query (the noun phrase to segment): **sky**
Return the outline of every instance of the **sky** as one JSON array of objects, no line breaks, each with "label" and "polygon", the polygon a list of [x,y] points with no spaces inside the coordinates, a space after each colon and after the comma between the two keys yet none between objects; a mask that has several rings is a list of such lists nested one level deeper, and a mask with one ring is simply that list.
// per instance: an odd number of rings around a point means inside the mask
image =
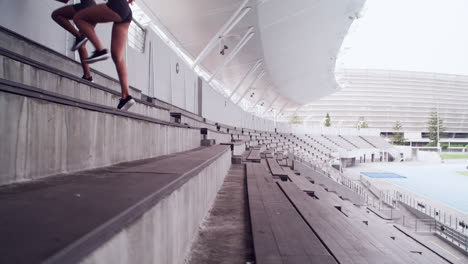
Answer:
[{"label": "sky", "polygon": [[367,0],[362,13],[362,17],[354,22],[347,37],[345,38],[337,64],[337,68],[357,68],[403,70],[443,73],[468,75],[468,0]]}]

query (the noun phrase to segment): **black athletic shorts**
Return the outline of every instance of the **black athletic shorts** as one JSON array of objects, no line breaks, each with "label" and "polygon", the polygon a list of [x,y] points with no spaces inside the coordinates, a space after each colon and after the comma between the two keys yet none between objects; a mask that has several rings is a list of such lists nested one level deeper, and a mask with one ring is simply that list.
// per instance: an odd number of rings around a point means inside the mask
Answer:
[{"label": "black athletic shorts", "polygon": [[73,5],[74,8],[76,12],[78,12],[83,9],[97,4],[95,2],[94,0],[80,0],[82,1],[78,4]]},{"label": "black athletic shorts", "polygon": [[108,7],[118,14],[122,18],[122,22],[117,22],[117,24],[124,23],[130,23],[132,20],[132,11],[127,1],[128,0],[108,0],[107,5]]}]

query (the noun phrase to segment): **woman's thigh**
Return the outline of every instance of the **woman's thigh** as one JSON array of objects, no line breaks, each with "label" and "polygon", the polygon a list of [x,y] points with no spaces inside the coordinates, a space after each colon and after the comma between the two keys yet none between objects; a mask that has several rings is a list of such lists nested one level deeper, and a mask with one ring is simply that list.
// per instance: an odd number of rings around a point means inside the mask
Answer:
[{"label": "woman's thigh", "polygon": [[80,19],[88,22],[92,24],[100,23],[113,22],[117,22],[121,21],[121,17],[116,13],[104,4],[98,4],[100,5],[95,5],[84,9],[77,13],[74,18],[76,19]]},{"label": "woman's thigh", "polygon": [[74,15],[77,13],[73,5],[67,5],[69,6],[65,6],[58,9],[53,12],[54,15],[63,17],[70,20],[73,19]]}]

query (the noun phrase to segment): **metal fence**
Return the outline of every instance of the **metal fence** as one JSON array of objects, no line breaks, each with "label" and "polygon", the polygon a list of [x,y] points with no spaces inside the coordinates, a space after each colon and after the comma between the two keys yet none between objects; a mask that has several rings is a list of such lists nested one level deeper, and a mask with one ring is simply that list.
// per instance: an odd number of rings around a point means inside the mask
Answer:
[{"label": "metal fence", "polygon": [[415,219],[407,220],[404,216],[399,219],[400,224],[413,230],[419,233],[436,233],[448,241],[468,252],[468,223],[464,220],[447,214],[420,201],[413,196],[395,191],[386,190],[382,190],[376,186],[372,182],[361,176],[359,185],[353,180],[345,176],[337,170],[325,164],[313,164],[310,162],[296,157],[297,160],[315,170],[352,190],[364,198],[367,206],[376,210],[391,219],[400,217],[398,206],[399,202],[404,204],[418,211],[428,218],[422,219]]},{"label": "metal fence", "polygon": [[[392,219],[399,217],[399,210],[397,206],[399,202],[404,204],[418,211],[427,217],[423,219],[415,219],[407,220],[404,216],[399,220],[402,225],[419,233],[435,233],[463,250],[468,252],[468,222],[463,219],[459,219],[443,212],[439,209],[434,208],[420,201],[413,196],[395,191],[385,190],[381,190],[370,181],[361,176],[359,185],[353,180],[345,176],[337,170],[331,167],[327,164],[314,164],[301,158],[295,157],[295,159],[315,170],[352,190],[364,198],[367,206],[377,210]],[[371,197],[368,192],[372,193]]]},{"label": "metal fence", "polygon": [[438,235],[463,250],[468,251],[468,234],[463,233],[448,226],[434,219],[417,219],[405,220],[404,216],[401,224],[406,227],[418,233],[434,233]]}]

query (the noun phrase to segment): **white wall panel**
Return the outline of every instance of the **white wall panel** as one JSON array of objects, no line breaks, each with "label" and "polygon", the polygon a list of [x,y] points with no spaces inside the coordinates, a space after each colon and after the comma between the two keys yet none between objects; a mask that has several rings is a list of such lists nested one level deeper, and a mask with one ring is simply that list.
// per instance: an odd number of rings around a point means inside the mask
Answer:
[{"label": "white wall panel", "polygon": [[148,90],[149,82],[149,64],[150,62],[148,46],[145,47],[144,53],[142,53],[137,50],[133,48],[128,46],[127,49],[127,54],[126,58],[127,60],[127,64],[129,68],[128,75],[129,73],[129,81],[134,87],[139,89],[145,94],[149,94],[149,88]]},{"label": "white wall panel", "polygon": [[171,52],[171,63],[170,67],[171,77],[171,92],[172,104],[181,108],[185,107],[185,70],[186,66],[179,57],[175,54]]},{"label": "white wall panel", "polygon": [[194,113],[196,113],[196,103],[197,99],[196,92],[198,84],[198,76],[192,71],[191,70],[186,68],[185,71],[185,109]]},{"label": "white wall panel", "polygon": [[152,32],[148,34],[155,36],[154,40],[152,37],[152,45],[154,57],[153,65],[154,69],[154,79],[155,93],[156,97],[162,100],[167,102],[171,102],[171,56],[172,52],[170,48],[159,38]]},{"label": "white wall panel", "polygon": [[17,0],[13,1],[2,0],[0,3],[0,25],[16,32],[41,44],[49,47],[61,53],[65,53],[67,44],[66,39],[66,32],[51,19],[51,13],[56,9],[64,5],[54,1]]}]

